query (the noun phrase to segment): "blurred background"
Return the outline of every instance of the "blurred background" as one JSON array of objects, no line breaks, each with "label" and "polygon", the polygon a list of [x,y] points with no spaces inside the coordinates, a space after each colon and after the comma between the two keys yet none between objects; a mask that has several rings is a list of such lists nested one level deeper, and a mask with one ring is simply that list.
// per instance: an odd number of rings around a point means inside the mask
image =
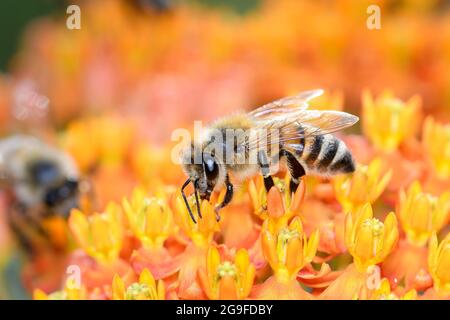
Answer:
[{"label": "blurred background", "polygon": [[[100,203],[120,198],[142,179],[150,182],[154,173],[149,168],[167,160],[162,151],[170,145],[170,135],[175,128],[184,127],[191,128],[194,120],[208,121],[236,110],[250,109],[274,99],[301,91],[320,87],[326,89],[326,95],[314,102],[314,107],[349,111],[356,114],[361,114],[361,93],[366,89],[376,95],[387,88],[404,101],[417,94],[422,98],[424,114],[433,115],[444,123],[450,120],[450,1],[444,0],[313,0],[185,0],[93,0],[89,1],[23,0],[2,0],[0,4],[0,137],[16,133],[31,133],[61,146],[73,156],[82,173],[100,181]],[[4,218],[0,218],[0,260],[10,279],[24,277],[13,272],[21,268],[21,260],[11,259],[11,238]],[[81,30],[69,30],[66,25],[68,4],[77,4],[81,10]],[[369,30],[366,25],[369,14],[366,9],[373,4],[379,5],[381,12],[381,29]],[[0,297],[28,297],[26,290],[3,282],[0,286]],[[99,171],[99,163],[126,163],[133,170],[107,166]],[[177,181],[169,171],[161,173],[163,181]],[[111,186],[110,180],[119,175],[123,184],[119,187]]]},{"label": "blurred background", "polygon": [[[423,97],[427,111],[447,114],[445,107],[450,98],[448,69],[449,57],[449,2],[444,0],[325,1],[265,1],[261,0],[235,1],[202,0],[110,1],[80,1],[82,30],[68,30],[66,24],[68,3],[61,1],[7,1],[0,3],[2,19],[0,57],[2,103],[2,129],[12,122],[7,120],[8,112],[4,100],[10,98],[4,92],[12,92],[24,81],[50,100],[47,119],[60,127],[83,112],[96,114],[111,108],[131,115],[141,109],[158,108],[160,120],[148,135],[158,141],[176,126],[200,118],[208,120],[231,109],[252,108],[271,99],[312,87],[323,87],[333,94],[344,97],[343,102],[350,109],[358,109],[361,89],[367,88],[377,93],[388,87],[403,99],[417,93]],[[381,10],[381,29],[369,30],[366,26],[369,4],[378,4]],[[180,107],[184,110],[175,114],[171,110]]]}]

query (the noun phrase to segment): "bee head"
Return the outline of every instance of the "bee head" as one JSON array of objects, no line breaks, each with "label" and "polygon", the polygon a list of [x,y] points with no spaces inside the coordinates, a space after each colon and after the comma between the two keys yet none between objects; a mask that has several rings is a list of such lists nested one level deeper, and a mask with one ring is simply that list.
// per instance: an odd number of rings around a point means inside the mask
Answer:
[{"label": "bee head", "polygon": [[78,203],[79,187],[78,189],[79,181],[72,179],[64,179],[61,183],[55,186],[48,188],[45,192],[43,200],[45,204],[52,212],[57,213],[66,217],[68,216],[72,208],[78,207]]},{"label": "bee head", "polygon": [[182,165],[185,172],[189,177],[182,187],[182,193],[192,219],[195,220],[188,204],[184,190],[191,182],[194,187],[194,192],[196,199],[198,210],[200,212],[200,206],[198,197],[203,200],[204,199],[209,200],[212,193],[218,183],[221,176],[221,167],[212,153],[202,151],[201,149],[197,149],[192,145],[190,149],[186,149],[182,156]]}]

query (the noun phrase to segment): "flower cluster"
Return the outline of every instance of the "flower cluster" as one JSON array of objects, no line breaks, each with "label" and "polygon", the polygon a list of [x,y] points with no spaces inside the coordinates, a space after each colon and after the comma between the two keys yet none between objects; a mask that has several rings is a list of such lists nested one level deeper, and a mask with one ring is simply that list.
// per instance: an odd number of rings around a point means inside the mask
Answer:
[{"label": "flower cluster", "polygon": [[[66,224],[63,219],[48,232],[67,250],[37,255],[24,266],[22,278],[35,299],[111,299],[128,300],[165,299],[450,299],[450,120],[448,111],[450,79],[442,70],[449,70],[450,34],[449,14],[435,15],[432,23],[426,13],[436,10],[435,0],[428,4],[418,1],[396,3],[382,1],[383,28],[375,33],[364,28],[369,1],[324,3],[320,1],[266,0],[254,13],[229,19],[219,12],[181,4],[169,13],[143,12],[122,0],[82,2],[83,28],[70,33],[58,19],[44,19],[29,30],[9,77],[0,77],[0,128],[11,119],[15,87],[29,80],[51,101],[47,134],[75,159],[84,181],[89,181],[91,193],[70,215]],[[283,169],[274,178],[274,186],[267,192],[261,176],[249,178],[234,190],[233,202],[220,211],[221,219],[217,220],[215,207],[224,200],[225,190],[214,192],[209,200],[200,201],[200,211],[192,194],[187,200],[196,222],[191,219],[180,189],[185,177],[180,167],[172,162],[170,134],[175,127],[189,127],[193,120],[210,120],[241,107],[251,107],[319,83],[331,90],[311,103],[311,109],[348,111],[361,117],[352,134],[337,133],[353,153],[357,166],[353,174],[325,178],[308,175],[302,178],[296,192],[290,193],[290,175]],[[0,213],[7,210],[1,201]]]},{"label": "flower cluster", "polygon": [[[196,219],[196,224],[190,217],[178,186],[154,181],[155,186],[147,185],[144,177],[139,187],[119,202],[111,201],[101,213],[73,211],[69,219],[69,227],[79,249],[72,253],[69,264],[80,267],[82,282],[77,292],[66,288],[46,295],[40,288],[35,290],[35,298],[146,299],[410,299],[429,298],[449,298],[448,233],[450,214],[450,196],[440,188],[449,182],[436,167],[426,165],[432,155],[428,154],[415,158],[419,148],[425,153],[432,142],[423,134],[420,141],[414,134],[397,131],[410,130],[409,126],[394,128],[386,133],[384,127],[366,126],[366,135],[344,137],[357,157],[358,165],[353,174],[326,179],[309,176],[303,179],[294,194],[289,192],[290,175],[281,173],[274,179],[275,185],[267,193],[261,176],[249,180],[237,192],[232,203],[221,211],[222,219],[216,220],[215,206],[222,201],[225,192],[214,193],[209,201],[203,200],[200,204],[201,218],[193,195],[187,199]],[[400,117],[399,121],[413,118],[421,125],[419,108],[412,115],[401,110],[409,107],[396,98],[386,100],[379,99],[380,107],[387,110],[383,117]],[[412,161],[418,163],[415,168],[428,174],[418,174],[412,183],[409,176],[395,177],[397,167],[410,166]],[[398,141],[385,150],[372,140],[382,136],[381,141]],[[429,118],[423,125],[423,131],[432,132],[431,126],[441,126]],[[171,164],[160,163],[154,170],[163,170]],[[364,112],[362,117],[377,117],[369,112]],[[390,103],[394,104],[400,113],[393,112]],[[393,156],[397,162],[389,166]],[[179,184],[184,178],[178,173]],[[394,178],[398,184],[391,185]]]}]

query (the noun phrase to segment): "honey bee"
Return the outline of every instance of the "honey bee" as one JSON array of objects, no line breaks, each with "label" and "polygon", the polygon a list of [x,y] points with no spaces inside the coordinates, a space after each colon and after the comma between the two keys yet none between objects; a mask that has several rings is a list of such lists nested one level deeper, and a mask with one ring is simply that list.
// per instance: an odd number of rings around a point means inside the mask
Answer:
[{"label": "honey bee", "polygon": [[181,157],[181,164],[188,178],[181,188],[182,194],[192,220],[196,222],[186,197],[184,190],[189,184],[193,183],[198,216],[201,218],[199,198],[209,200],[212,192],[226,188],[224,199],[215,209],[217,221],[220,219],[219,211],[231,202],[233,195],[233,179],[239,182],[258,173],[262,174],[267,192],[274,184],[272,177],[279,169],[280,160],[284,159],[291,176],[289,188],[291,192],[295,192],[303,175],[308,174],[327,176],[350,173],[355,170],[355,164],[351,153],[346,144],[331,133],[353,125],[358,121],[358,117],[344,112],[308,110],[308,101],[321,95],[324,91],[319,89],[304,92],[277,100],[260,107],[248,113],[238,113],[219,119],[206,128],[201,137],[182,150]]},{"label": "honey bee", "polygon": [[71,209],[78,206],[79,186],[79,176],[78,171],[72,159],[65,153],[48,145],[34,137],[23,135],[16,135],[0,140],[0,187],[6,192],[8,203],[8,221],[13,232],[17,236],[19,243],[31,254],[33,250],[33,239],[36,235],[47,236],[41,222],[46,218],[54,216],[60,216],[67,217]]}]

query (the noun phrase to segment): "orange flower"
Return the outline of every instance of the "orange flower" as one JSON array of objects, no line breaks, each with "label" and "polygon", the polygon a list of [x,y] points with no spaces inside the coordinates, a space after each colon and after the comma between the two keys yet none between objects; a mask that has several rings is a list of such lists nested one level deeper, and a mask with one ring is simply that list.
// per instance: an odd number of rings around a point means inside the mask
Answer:
[{"label": "orange flower", "polygon": [[244,299],[248,296],[253,285],[253,281],[255,276],[255,269],[253,265],[250,261],[248,253],[245,249],[241,249],[237,252],[233,263],[226,261],[221,263],[220,254],[216,247],[212,246],[208,249],[207,258],[206,269],[200,269],[198,274],[203,290],[209,299]]},{"label": "orange flower", "polygon": [[159,280],[157,284],[152,274],[148,269],[144,269],[140,274],[138,282],[134,282],[125,288],[124,282],[119,275],[115,274],[113,278],[112,287],[112,299],[117,300],[165,300],[165,289],[163,281]]},{"label": "orange flower", "polygon": [[144,247],[151,248],[162,248],[164,242],[173,231],[173,222],[172,213],[168,205],[164,200],[153,197],[151,198],[147,197],[145,191],[140,188],[135,188],[130,201],[124,198],[122,204],[129,223],[130,228],[133,233],[142,243]]},{"label": "orange flower", "polygon": [[369,91],[364,91],[362,96],[363,104],[363,115],[362,120],[364,134],[368,137],[375,146],[380,149],[386,151],[394,151],[404,140],[414,137],[420,123],[421,101],[418,96],[411,97],[406,103],[394,97],[391,92],[385,91],[374,101]]},{"label": "orange flower", "polygon": [[[128,154],[133,137],[133,125],[127,121],[123,120],[123,117],[113,116],[105,116],[93,120],[94,133],[100,144],[99,144],[101,159],[104,163],[122,163]],[[114,141],[114,143],[110,142]]]},{"label": "orange flower", "polygon": [[255,287],[251,297],[259,299],[310,299],[313,297],[305,291],[296,280],[298,272],[307,264],[311,262],[315,255],[319,241],[319,232],[315,231],[308,240],[303,230],[302,223],[298,217],[294,217],[289,226],[287,223],[282,227],[274,221],[270,219],[264,221],[261,233],[261,241],[264,256],[269,263],[275,275],[266,280],[262,285]]},{"label": "orange flower", "polygon": [[275,222],[269,219],[265,221],[261,232],[262,236],[262,245],[264,256],[269,263],[275,275],[264,282],[264,283],[256,288],[252,295],[253,297],[261,299],[308,299],[312,298],[309,294],[302,289],[296,278],[298,273],[306,264],[310,263],[315,255],[319,240],[319,234],[316,230],[308,240],[303,230],[302,223],[298,217],[294,217],[289,225],[285,224],[284,227],[277,226]]},{"label": "orange flower", "polygon": [[370,274],[363,272],[359,272],[354,263],[349,265],[348,265],[338,278],[333,281],[319,296],[320,299],[329,300],[347,300],[354,299],[360,297],[363,299],[366,299],[368,292],[367,280]]},{"label": "orange flower", "polygon": [[264,220],[268,218],[279,221],[281,224],[288,220],[293,216],[299,214],[300,206],[304,198],[305,192],[305,181],[302,179],[295,193],[292,195],[289,190],[289,182],[290,176],[287,174],[284,180],[274,177],[275,187],[270,189],[268,193],[266,191],[260,176],[257,184],[252,180],[249,181],[248,186],[248,192],[253,205],[254,213]]},{"label": "orange flower", "polygon": [[86,288],[76,289],[67,289],[67,287],[66,287],[61,291],[57,291],[50,294],[46,294],[46,293],[39,289],[35,289],[33,292],[33,299],[36,300],[86,300],[87,298]]},{"label": "orange flower", "polygon": [[137,178],[139,183],[145,186],[146,190],[150,190],[152,191],[157,190],[160,186],[165,184],[176,185],[180,183],[184,177],[181,169],[174,162],[166,160],[171,158],[171,150],[169,147],[163,148],[158,148],[148,143],[140,143],[134,147],[130,155],[131,157],[131,168]]},{"label": "orange flower", "polygon": [[33,299],[36,300],[83,300],[87,299],[87,292],[86,287],[81,284],[76,283],[75,278],[67,277],[64,283],[64,286],[62,290],[54,292],[50,294],[47,294],[43,291],[39,289],[35,289],[33,292]]},{"label": "orange flower", "polygon": [[403,189],[400,193],[400,198],[397,211],[400,221],[409,241],[414,244],[421,246],[425,244],[433,232],[438,232],[441,228],[447,224],[450,213],[450,192],[443,193],[441,196],[437,197],[423,192],[420,183],[416,181],[409,188],[406,192]]},{"label": "orange flower", "polygon": [[202,218],[200,218],[198,214],[196,204],[195,206],[193,197],[189,198],[190,205],[193,213],[197,215],[196,218],[197,223],[194,223],[191,218],[181,195],[177,194],[175,198],[174,209],[174,217],[177,224],[186,235],[198,246],[207,247],[212,240],[214,233],[220,230],[216,217],[214,209],[214,204],[204,200],[200,203]]},{"label": "orange flower", "polygon": [[425,271],[427,268],[427,254],[428,256],[427,248],[413,244],[406,239],[400,239],[399,243],[395,251],[384,260],[382,264],[383,275],[393,284],[398,283],[403,279],[405,288],[414,288],[418,290],[428,289],[433,284],[430,275]]},{"label": "orange flower", "polygon": [[94,118],[87,118],[71,122],[62,139],[62,145],[74,158],[82,171],[86,172],[94,166],[97,162],[101,161],[104,163],[121,163],[128,152],[128,148],[131,144],[133,132],[131,124],[117,117],[111,116],[105,116]]},{"label": "orange flower", "polygon": [[75,160],[78,166],[82,172],[87,172],[94,167],[98,160],[100,155],[99,140],[93,135],[91,122],[79,120],[77,121],[70,122],[62,138],[62,146]]},{"label": "orange flower", "polygon": [[389,281],[385,278],[381,280],[381,281],[378,288],[371,293],[369,297],[370,300],[413,300],[417,299],[417,293],[414,289],[407,292],[403,295],[399,297],[398,295],[391,291],[391,287]]},{"label": "orange flower", "polygon": [[340,90],[331,91],[327,89],[324,94],[314,99],[309,102],[310,109],[315,110],[330,110],[343,111],[344,107],[344,93]]},{"label": "orange flower", "polygon": [[366,272],[367,268],[383,261],[391,252],[398,239],[397,221],[394,212],[389,213],[385,219],[384,223],[373,217],[372,207],[368,202],[354,214],[347,214],[345,228],[345,240],[349,253],[353,256],[355,265],[360,272]]},{"label": "orange flower", "polygon": [[174,201],[174,217],[176,222],[182,231],[188,236],[191,241],[188,245],[183,253],[179,263],[178,286],[178,294],[181,298],[190,299],[204,298],[203,293],[197,280],[197,270],[205,267],[206,256],[209,246],[212,242],[214,233],[220,230],[216,217],[214,209],[214,199],[209,202],[205,200],[201,202],[201,208],[202,218],[200,218],[195,205],[193,205],[194,200],[190,197],[189,202],[194,214],[196,214],[196,219],[197,223],[194,223],[190,217],[184,202],[180,194],[176,194]]},{"label": "orange flower", "polygon": [[431,117],[427,117],[423,125],[422,142],[426,153],[435,171],[440,178],[445,179],[450,178],[450,125],[445,125],[439,124]]},{"label": "orange flower", "polygon": [[303,230],[302,224],[299,218],[295,217],[290,224],[282,228],[277,229],[275,223],[269,220],[265,221],[261,230],[262,236],[262,243],[264,256],[269,263],[275,274],[280,279],[290,279],[295,278],[299,270],[303,268],[308,263],[310,263],[315,255],[319,240],[319,234],[316,230],[308,240]]},{"label": "orange flower", "polygon": [[367,166],[359,165],[354,173],[350,175],[346,175],[336,176],[333,181],[335,190],[336,197],[343,207],[345,212],[355,212],[358,208],[366,203],[373,204],[379,197],[385,189],[391,178],[393,172],[389,171],[382,175],[382,164],[380,159],[375,159]]},{"label": "orange flower", "polygon": [[114,203],[109,203],[104,213],[95,213],[90,216],[85,216],[79,209],[74,209],[71,214],[69,220],[69,226],[75,238],[84,251],[101,263],[107,263],[115,261],[117,259],[122,246],[122,240],[123,234],[120,207]]},{"label": "orange flower", "polygon": [[450,233],[448,233],[444,239],[438,245],[438,240],[436,234],[434,233],[431,238],[429,246],[429,251],[428,262],[429,270],[434,281],[434,288],[438,295],[445,296],[450,296]]}]

